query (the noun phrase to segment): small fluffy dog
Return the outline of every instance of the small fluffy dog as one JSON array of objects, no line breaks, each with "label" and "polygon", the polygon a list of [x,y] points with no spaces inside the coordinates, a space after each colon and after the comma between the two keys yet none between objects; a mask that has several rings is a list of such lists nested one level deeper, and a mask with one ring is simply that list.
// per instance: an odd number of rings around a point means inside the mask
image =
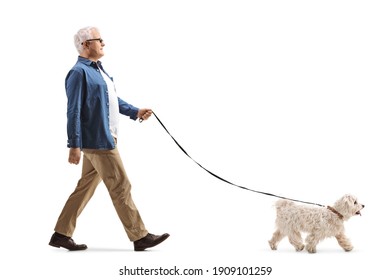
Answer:
[{"label": "small fluffy dog", "polygon": [[333,207],[310,207],[302,205],[298,205],[291,201],[282,199],[277,201],[275,205],[277,214],[276,221],[276,230],[273,235],[271,240],[269,240],[269,244],[272,250],[276,250],[279,243],[286,235],[291,243],[297,251],[302,251],[305,247],[302,241],[301,232],[308,233],[305,240],[306,246],[306,250],[310,253],[316,253],[316,247],[319,242],[327,237],[335,237],[342,248],[346,251],[350,251],[354,248],[344,233],[344,222],[355,215],[361,215],[360,211],[364,208],[363,204],[358,203],[356,197],[352,195],[345,195],[335,203]]}]

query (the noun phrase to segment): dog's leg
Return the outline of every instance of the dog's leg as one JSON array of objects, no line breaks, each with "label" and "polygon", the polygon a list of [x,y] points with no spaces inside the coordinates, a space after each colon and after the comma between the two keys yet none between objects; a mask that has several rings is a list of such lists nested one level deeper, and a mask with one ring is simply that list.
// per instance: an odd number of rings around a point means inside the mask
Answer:
[{"label": "dog's leg", "polygon": [[302,238],[300,232],[295,232],[295,231],[289,234],[291,235],[288,236],[289,240],[289,242],[293,245],[297,252],[298,251],[302,251],[304,249],[304,245],[302,241]]},{"label": "dog's leg", "polygon": [[351,243],[344,233],[341,233],[335,236],[340,246],[346,251],[350,251],[354,248],[353,247]]},{"label": "dog's leg", "polygon": [[277,229],[274,233],[271,240],[268,241],[270,246],[272,250],[277,250],[277,247],[279,243],[285,236],[285,235],[281,233],[279,229]]},{"label": "dog's leg", "polygon": [[314,233],[310,233],[306,238],[306,250],[310,253],[316,253],[316,247],[319,242],[319,240]]}]

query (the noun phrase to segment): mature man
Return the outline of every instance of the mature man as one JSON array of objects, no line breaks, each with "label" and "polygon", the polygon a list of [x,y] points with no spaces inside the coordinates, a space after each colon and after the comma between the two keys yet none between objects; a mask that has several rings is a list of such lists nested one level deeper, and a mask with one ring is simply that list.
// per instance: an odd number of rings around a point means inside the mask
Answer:
[{"label": "mature man", "polygon": [[71,250],[84,250],[88,247],[84,244],[76,244],[72,238],[76,225],[76,220],[92,196],[99,183],[103,181],[107,188],[117,213],[123,225],[129,239],[134,242],[134,251],[141,251],[159,244],[169,237],[169,234],[157,235],[150,234],[146,229],[144,224],[131,196],[131,185],[127,176],[116,145],[118,134],[119,115],[123,114],[134,120],[139,119],[147,120],[152,115],[152,110],[147,108],[139,109],[117,97],[113,80],[103,68],[99,59],[104,56],[104,42],[97,27],[87,27],[79,30],[74,37],[75,45],[79,53],[78,61],[69,72],[65,82],[68,101],[67,110],[67,126],[69,154],[69,164],[79,164],[83,152],[82,174],[74,191],[68,199],[59,217],[49,244],[55,247],[61,247]]}]

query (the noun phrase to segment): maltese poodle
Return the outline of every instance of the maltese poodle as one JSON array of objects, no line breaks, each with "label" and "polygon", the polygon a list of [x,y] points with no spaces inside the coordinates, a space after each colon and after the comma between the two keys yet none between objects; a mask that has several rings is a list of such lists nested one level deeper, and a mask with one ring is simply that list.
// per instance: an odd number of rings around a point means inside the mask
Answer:
[{"label": "maltese poodle", "polygon": [[[344,232],[344,222],[353,216],[357,215],[361,215],[360,211],[365,207],[358,202],[356,197],[348,194],[339,199],[332,207],[328,206],[327,208],[310,207],[302,205],[298,205],[291,201],[282,199],[277,201],[275,205],[277,214],[276,221],[276,229],[269,243],[272,250],[276,250],[280,241],[286,236],[297,251],[301,251],[305,248],[310,253],[316,253],[316,247],[319,242],[327,237],[335,237],[342,248],[346,251],[350,251],[354,248]],[[306,247],[303,242],[300,232],[307,233],[305,241]]]}]

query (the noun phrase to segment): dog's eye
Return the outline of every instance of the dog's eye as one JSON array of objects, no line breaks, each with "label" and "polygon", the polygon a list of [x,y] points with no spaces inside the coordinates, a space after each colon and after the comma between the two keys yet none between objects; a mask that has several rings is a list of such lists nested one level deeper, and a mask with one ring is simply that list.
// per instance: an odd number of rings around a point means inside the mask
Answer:
[{"label": "dog's eye", "polygon": [[356,206],[357,202],[357,201],[355,201],[354,203]]}]

